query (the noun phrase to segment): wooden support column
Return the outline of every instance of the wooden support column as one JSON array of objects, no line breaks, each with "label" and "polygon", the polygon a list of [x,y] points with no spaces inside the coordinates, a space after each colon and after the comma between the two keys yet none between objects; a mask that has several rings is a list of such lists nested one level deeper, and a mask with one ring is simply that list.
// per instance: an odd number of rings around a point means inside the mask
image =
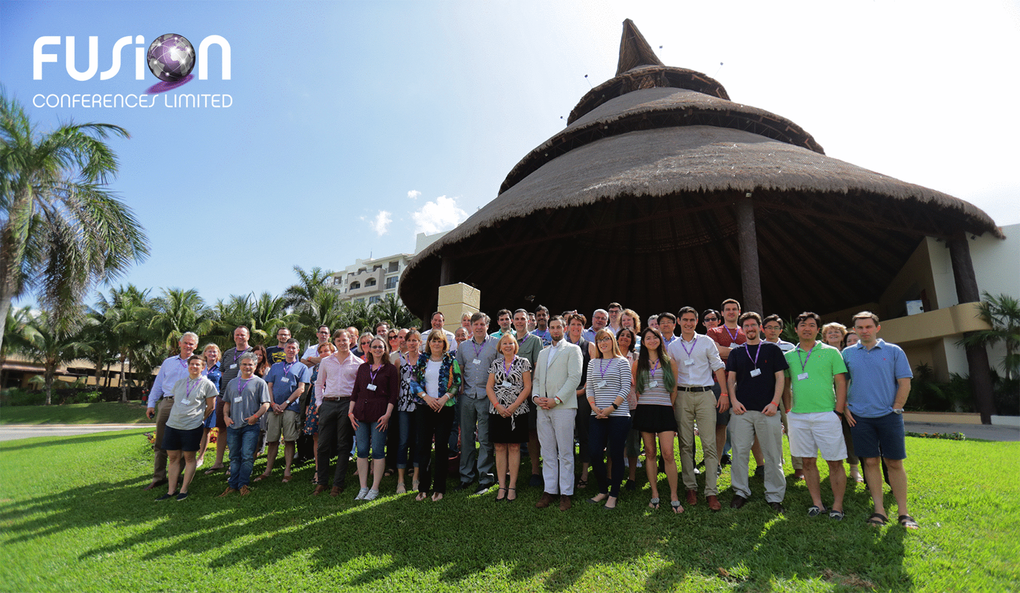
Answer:
[{"label": "wooden support column", "polygon": [[442,286],[454,283],[453,282],[453,271],[454,263],[452,257],[448,256],[442,256],[441,263],[440,278],[439,285]]},{"label": "wooden support column", "polygon": [[756,228],[752,198],[749,191],[746,195],[737,200],[736,209],[738,228],[738,239],[742,287],[742,310],[758,312],[764,316],[763,304],[761,290]]},{"label": "wooden support column", "polygon": [[[983,346],[970,346],[965,349],[969,368],[969,379],[976,407],[981,417],[982,424],[991,424],[991,415],[995,414],[992,381],[987,351]],[[948,242],[959,304],[980,302],[980,294],[969,249],[969,243],[965,232],[960,232],[953,235]]]}]

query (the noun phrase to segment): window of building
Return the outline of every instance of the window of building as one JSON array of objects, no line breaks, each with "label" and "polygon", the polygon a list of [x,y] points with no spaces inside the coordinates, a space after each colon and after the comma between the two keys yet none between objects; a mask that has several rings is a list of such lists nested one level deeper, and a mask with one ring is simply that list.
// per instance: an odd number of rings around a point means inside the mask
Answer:
[{"label": "window of building", "polygon": [[398,282],[399,276],[393,276],[386,279],[385,289],[390,290],[396,288]]},{"label": "window of building", "polygon": [[349,285],[349,290],[356,290],[361,288],[360,282],[354,281],[356,282],[351,282],[350,287]]},{"label": "window of building", "polygon": [[375,264],[372,271],[374,272],[382,269],[382,265],[380,264]]},{"label": "window of building", "polygon": [[365,285],[366,288],[376,286],[377,282],[375,278],[370,278],[366,280]]},{"label": "window of building", "polygon": [[342,279],[339,277],[333,277],[333,284],[336,285],[341,285],[342,283]]},{"label": "window of building", "polygon": [[380,296],[373,296],[368,299],[368,303],[370,304],[374,304],[380,301]]},{"label": "window of building", "polygon": [[389,262],[388,269],[388,273],[393,273],[399,271],[399,262],[397,261],[392,261],[394,262]]}]

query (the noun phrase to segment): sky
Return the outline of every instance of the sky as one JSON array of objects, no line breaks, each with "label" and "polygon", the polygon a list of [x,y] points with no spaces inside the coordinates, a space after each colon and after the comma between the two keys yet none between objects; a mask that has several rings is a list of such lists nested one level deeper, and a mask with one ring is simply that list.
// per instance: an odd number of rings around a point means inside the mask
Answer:
[{"label": "sky", "polygon": [[[67,121],[111,123],[127,128],[132,138],[109,141],[120,157],[119,175],[109,186],[134,212],[148,235],[152,255],[113,283],[150,288],[195,288],[209,304],[233,294],[281,293],[297,279],[292,266],[340,270],[358,259],[413,252],[416,233],[447,231],[495,197],[505,176],[529,151],[564,128],[571,109],[587,91],[615,75],[623,20],[631,17],[664,64],[703,72],[722,83],[733,101],[772,111],[799,124],[825,148],[826,155],[972,202],[1002,226],[1020,223],[1019,121],[1011,112],[1020,99],[1020,2],[787,2],[497,1],[253,2],[43,1],[0,1],[0,81],[44,133]],[[230,44],[230,79],[224,80],[224,53],[216,45],[208,53],[208,77],[147,98],[147,107],[46,106],[49,95],[143,95],[159,81],[142,64],[144,80],[135,80],[135,51],[165,33],[181,33],[198,49],[202,40],[218,34]],[[97,72],[85,81],[67,73],[66,38],[75,38],[75,70],[88,70],[90,36],[97,37]],[[34,79],[34,46],[42,36],[60,36],[60,43],[40,48],[55,61],[39,63],[40,79]],[[218,96],[219,106],[173,107],[185,93]],[[114,42],[131,35],[117,74],[101,80],[112,68]]]}]

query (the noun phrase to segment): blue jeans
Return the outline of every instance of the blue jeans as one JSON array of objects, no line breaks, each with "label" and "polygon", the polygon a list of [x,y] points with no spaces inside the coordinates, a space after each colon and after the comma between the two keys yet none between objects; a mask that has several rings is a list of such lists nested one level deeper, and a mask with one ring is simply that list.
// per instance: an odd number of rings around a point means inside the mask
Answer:
[{"label": "blue jeans", "polygon": [[260,428],[258,424],[251,425],[245,424],[239,428],[227,427],[227,445],[230,451],[230,475],[228,481],[228,487],[238,489],[249,484],[254,462],[255,452],[260,433]]},{"label": "blue jeans", "polygon": [[383,459],[385,456],[385,447],[387,431],[378,429],[378,421],[372,422],[360,421],[356,430],[357,458],[367,458],[369,454],[369,445],[371,444],[372,459]]},{"label": "blue jeans", "polygon": [[[418,467],[418,449],[415,437],[415,425],[414,412],[407,412],[397,411],[399,437],[397,455],[397,469],[407,469],[409,461],[413,463],[413,467]],[[410,449],[410,456],[408,452]]]},{"label": "blue jeans", "polygon": [[[631,425],[631,418],[627,416],[611,416],[606,419],[598,419],[591,414],[589,428],[589,436],[590,464],[599,485],[599,492],[610,496],[618,497],[620,488],[624,473],[624,454],[627,435]],[[607,480],[605,461],[607,446],[609,458],[612,462],[612,476]]]}]

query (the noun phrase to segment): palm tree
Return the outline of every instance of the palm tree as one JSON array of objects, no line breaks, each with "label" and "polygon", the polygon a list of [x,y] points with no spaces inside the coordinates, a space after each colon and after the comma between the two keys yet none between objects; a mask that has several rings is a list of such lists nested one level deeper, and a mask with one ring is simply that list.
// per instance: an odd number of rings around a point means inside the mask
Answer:
[{"label": "palm tree", "polygon": [[284,297],[280,296],[274,296],[267,292],[262,292],[254,302],[253,323],[249,326],[252,336],[252,342],[256,344],[265,344],[269,336],[274,336],[280,327],[288,327],[292,332],[301,329],[297,314],[287,314]]},{"label": "palm tree", "polygon": [[185,290],[173,288],[163,290],[163,295],[155,299],[152,304],[155,313],[149,322],[148,327],[161,342],[167,352],[176,348],[181,337],[185,332],[192,331],[201,336],[210,332],[214,325],[202,298],[195,289]]},{"label": "palm tree", "polygon": [[375,324],[383,321],[388,323],[390,327],[405,328],[419,327],[421,321],[413,315],[404,305],[396,294],[386,294],[378,302],[372,305],[371,311]]},{"label": "palm tree", "polygon": [[285,290],[282,296],[285,306],[297,313],[301,313],[307,310],[311,303],[319,293],[326,291],[337,292],[331,283],[332,272],[315,266],[307,273],[299,266],[294,266],[294,271],[297,275],[299,281]]},{"label": "palm tree", "polygon": [[1000,366],[1010,380],[1020,377],[1020,301],[1015,297],[1004,294],[994,296],[984,291],[982,301],[979,306],[978,316],[993,327],[989,330],[972,332],[959,341],[963,346],[993,346],[1001,342],[1005,344],[1006,354]]},{"label": "palm tree", "polygon": [[117,172],[117,156],[104,141],[109,135],[129,137],[123,128],[107,124],[64,124],[48,134],[38,132],[21,105],[0,88],[0,258],[0,324],[4,324],[13,299],[35,291],[40,304],[58,325],[82,313],[82,299],[96,283],[114,278],[125,271],[131,262],[141,262],[149,253],[144,232],[131,210],[106,188]]},{"label": "palm tree", "polygon": [[317,292],[307,304],[305,310],[299,313],[299,318],[302,328],[300,333],[292,331],[297,338],[305,343],[315,344],[315,332],[319,327],[324,325],[334,330],[342,325],[341,306],[341,294],[335,290],[322,290]]},{"label": "palm tree", "polygon": [[149,321],[153,316],[152,299],[148,298],[149,290],[141,290],[130,284],[126,287],[120,287],[110,290],[109,299],[100,293],[95,311],[103,318],[103,325],[107,330],[111,347],[118,352],[120,364],[121,401],[126,403],[129,399],[130,385],[124,364],[129,364],[134,377],[146,377],[145,373],[155,367],[153,361],[163,349],[156,350],[153,346],[154,337],[149,329]]},{"label": "palm tree", "polygon": [[22,330],[20,338],[23,344],[23,351],[35,361],[43,365],[43,381],[46,392],[46,405],[51,405],[53,384],[57,369],[66,362],[91,354],[90,349],[85,343],[79,340],[79,328],[64,321],[43,310],[32,317]]},{"label": "palm tree", "polygon": [[373,326],[373,319],[368,306],[364,301],[354,300],[346,301],[341,304],[339,317],[340,325],[346,327],[353,326],[362,331]]}]

